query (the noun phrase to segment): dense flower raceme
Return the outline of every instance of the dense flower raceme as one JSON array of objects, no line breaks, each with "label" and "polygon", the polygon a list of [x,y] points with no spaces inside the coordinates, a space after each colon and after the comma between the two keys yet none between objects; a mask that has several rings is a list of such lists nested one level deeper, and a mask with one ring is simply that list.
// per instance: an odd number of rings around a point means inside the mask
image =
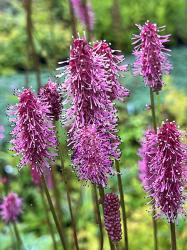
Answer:
[{"label": "dense flower raceme", "polygon": [[164,43],[169,41],[169,35],[160,36],[159,33],[164,27],[158,28],[157,25],[147,21],[143,26],[137,25],[140,31],[140,35],[134,35],[134,40],[133,44],[136,44],[133,54],[135,55],[136,59],[134,66],[134,75],[142,75],[144,78],[145,84],[150,87],[155,91],[158,91],[162,89],[163,83],[162,77],[164,73],[169,73],[170,69],[171,69],[171,65],[168,60],[168,52],[169,50],[164,47]]},{"label": "dense flower raceme", "polygon": [[151,174],[151,169],[150,162],[153,157],[155,157],[156,152],[157,148],[157,136],[153,130],[151,129],[147,129],[147,131],[145,132],[143,140],[141,142],[141,146],[138,152],[139,155],[141,159],[138,164],[139,164],[139,177],[145,190],[145,191],[149,192],[149,193],[152,197],[154,192],[152,186],[154,181],[153,177],[154,177],[152,173]]},{"label": "dense flower raceme", "polygon": [[56,140],[54,130],[51,119],[46,115],[50,112],[48,106],[40,101],[29,88],[22,91],[19,95],[19,103],[16,105],[11,107],[9,111],[9,115],[13,118],[9,119],[16,124],[12,132],[13,137],[12,141],[13,149],[17,154],[21,156],[20,166],[29,165],[31,168],[32,176],[34,176],[41,171],[45,174],[49,171],[50,167],[49,162],[53,161],[55,156],[54,149],[56,146]]},{"label": "dense flower raceme", "polygon": [[184,212],[183,206],[184,200],[183,192],[184,186],[184,175],[185,167],[184,163],[185,155],[187,151],[187,146],[181,142],[181,138],[182,134],[177,128],[175,122],[167,122],[162,125],[158,131],[157,138],[157,145],[156,154],[152,157],[150,161],[150,165],[152,170],[154,182],[152,184],[154,192],[154,196],[153,197],[155,205],[158,209],[157,215],[165,215],[169,222],[174,222],[179,214],[183,214]]},{"label": "dense flower raceme", "polygon": [[106,134],[99,133],[94,125],[90,125],[79,129],[77,133],[74,137],[73,145],[73,153],[72,157],[73,163],[78,169],[78,177],[83,180],[89,180],[93,183],[101,185],[104,187],[107,183],[107,175],[113,173],[112,166],[112,160],[110,159],[111,151],[111,144]]},{"label": "dense flower raceme", "polygon": [[89,1],[86,5],[83,0],[71,0],[72,4],[76,17],[80,20],[83,25],[89,28],[89,30],[93,30],[94,28],[94,14],[91,5]]},{"label": "dense flower raceme", "polygon": [[22,199],[18,197],[19,196],[15,193],[11,192],[4,198],[2,204],[0,206],[0,214],[3,220],[7,223],[16,221],[19,215],[21,214],[22,210]]},{"label": "dense flower raceme", "polygon": [[[79,141],[81,141],[82,133],[92,126],[94,127],[95,134],[98,138],[102,135],[103,144],[108,145],[109,141],[111,145],[109,153],[111,157],[119,158],[120,152],[118,148],[120,141],[116,134],[117,130],[116,128],[117,124],[117,111],[112,101],[112,99],[108,93],[112,93],[111,85],[108,81],[108,74],[105,66],[106,60],[105,55],[96,52],[84,38],[74,39],[70,52],[69,66],[63,68],[63,73],[57,76],[66,75],[65,82],[62,87],[63,92],[67,95],[64,102],[65,114],[65,121],[71,124],[69,132],[70,143],[73,149],[73,160],[74,164],[76,169],[81,170],[83,169],[75,165],[80,159],[76,159],[80,146]],[[99,184],[103,185],[107,181],[104,181],[108,178],[104,178]],[[110,170],[106,171],[103,170],[105,174],[106,172],[110,173]],[[82,172],[77,174],[82,177]],[[91,181],[95,183],[96,178]],[[93,146],[93,152],[95,152],[95,148]],[[77,139],[79,135],[81,139]],[[106,159],[107,161],[108,154],[107,153]],[[106,142],[103,141],[105,137]],[[92,150],[90,146],[90,153]]]},{"label": "dense flower raceme", "polygon": [[57,89],[57,84],[53,82],[49,79],[46,85],[40,89],[39,96],[42,101],[48,105],[50,113],[48,114],[56,121],[58,121],[61,113],[61,105],[62,99]]},{"label": "dense flower raceme", "polygon": [[124,100],[125,97],[129,96],[129,90],[125,88],[120,84],[119,79],[120,75],[124,72],[127,71],[127,65],[124,65],[123,63],[125,59],[124,56],[117,51],[112,50],[109,44],[105,41],[99,41],[101,42],[96,42],[93,47],[93,49],[96,53],[104,56],[105,58],[105,62],[104,66],[107,78],[107,81],[110,89],[108,93],[109,97],[110,95],[111,100]]},{"label": "dense flower raceme", "polygon": [[120,241],[122,237],[121,221],[120,214],[120,203],[119,199],[117,195],[113,193],[107,193],[109,194],[105,194],[104,201],[104,221],[105,227],[108,233],[108,234],[112,241]]}]

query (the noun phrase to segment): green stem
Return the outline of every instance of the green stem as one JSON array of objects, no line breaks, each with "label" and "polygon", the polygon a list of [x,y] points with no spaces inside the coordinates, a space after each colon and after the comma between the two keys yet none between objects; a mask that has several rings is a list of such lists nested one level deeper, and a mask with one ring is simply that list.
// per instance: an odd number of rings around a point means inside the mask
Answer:
[{"label": "green stem", "polygon": [[19,232],[18,228],[16,224],[16,222],[11,223],[13,224],[13,227],[17,242],[18,249],[20,249],[21,250],[22,242]]},{"label": "green stem", "polygon": [[[150,98],[151,104],[152,120],[153,126],[155,133],[157,133],[157,129],[156,114],[155,110],[154,93],[153,91],[150,87]],[[155,217],[155,207],[153,203],[153,214],[152,218],[153,226],[154,242],[154,250],[158,250],[158,236],[157,223],[154,217]]]},{"label": "green stem", "polygon": [[171,250],[177,250],[176,239],[175,225],[176,224],[171,222],[170,225],[171,240]]},{"label": "green stem", "polygon": [[73,212],[71,199],[69,187],[67,182],[66,179],[64,172],[65,168],[62,155],[63,155],[62,152],[62,146],[59,139],[58,138],[58,131],[57,133],[58,129],[56,124],[56,136],[58,141],[58,145],[59,157],[60,157],[62,173],[63,173],[62,176],[65,186],[67,197],[68,205],[70,213],[71,219],[71,221],[73,232],[74,241],[76,250],[79,250],[78,238],[77,235],[77,230],[74,214]]},{"label": "green stem", "polygon": [[50,218],[48,212],[48,207],[45,200],[44,193],[42,186],[40,186],[41,195],[43,206],[46,216],[46,218],[48,226],[49,232],[50,232],[53,243],[53,246],[54,250],[57,250],[58,249],[57,246],[54,233],[53,228],[53,226],[50,220]]},{"label": "green stem", "polygon": [[[103,216],[104,214],[104,197],[105,193],[104,195],[104,190],[102,186],[99,186],[99,190],[100,198],[103,210]],[[114,245],[112,241],[109,236],[108,234],[109,245],[110,243],[110,248],[111,250],[115,250],[114,247]]]},{"label": "green stem", "polygon": [[96,211],[98,222],[100,234],[100,250],[103,250],[104,240],[103,234],[103,230],[101,216],[99,206],[99,202],[97,192],[96,186],[94,185],[93,184],[93,189],[94,199],[96,207]]},{"label": "green stem", "polygon": [[120,200],[122,211],[123,222],[124,234],[125,246],[125,250],[126,250],[130,249],[128,247],[128,235],[127,222],[126,211],[124,199],[124,195],[122,182],[120,168],[119,161],[117,160],[115,160],[115,165],[117,173],[118,186],[120,195]]},{"label": "green stem", "polygon": [[65,250],[67,250],[66,243],[64,236],[64,232],[63,234],[62,229],[59,222],[56,214],[55,211],[50,195],[45,181],[44,175],[42,173],[42,181],[44,190],[48,201],[51,212],[52,213],[55,224],[60,237],[61,243],[64,249]]}]

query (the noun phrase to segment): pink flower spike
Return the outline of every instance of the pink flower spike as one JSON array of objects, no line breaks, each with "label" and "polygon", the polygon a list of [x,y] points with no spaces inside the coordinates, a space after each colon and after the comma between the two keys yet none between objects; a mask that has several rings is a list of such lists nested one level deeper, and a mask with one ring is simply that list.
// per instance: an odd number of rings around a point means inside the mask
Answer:
[{"label": "pink flower spike", "polygon": [[104,221],[105,227],[111,240],[115,242],[120,241],[122,238],[121,219],[120,216],[120,203],[119,199],[117,195],[113,193],[107,193],[109,194],[105,194],[104,201]]},{"label": "pink flower spike", "polygon": [[168,74],[172,67],[168,60],[168,52],[169,50],[164,47],[164,43],[168,42],[170,35],[161,36],[159,33],[161,29],[157,27],[157,25],[147,21],[143,26],[137,25],[140,31],[140,35],[134,35],[133,40],[135,45],[133,53],[135,55],[136,59],[133,70],[135,75],[142,75],[144,79],[146,85],[153,89],[153,91],[160,91],[164,83],[162,79],[164,73]]},{"label": "pink flower spike", "polygon": [[92,31],[94,28],[94,15],[91,4],[89,1],[86,6],[82,0],[71,0],[74,11],[76,16],[84,26],[90,28],[88,29]]},{"label": "pink flower spike", "polygon": [[18,197],[18,195],[17,194],[12,192],[13,193],[9,193],[3,200],[2,204],[0,206],[0,215],[2,218],[6,223],[15,222],[18,218],[22,211],[22,199]]},{"label": "pink flower spike", "polygon": [[41,170],[44,174],[50,167],[49,163],[54,161],[56,154],[53,152],[56,148],[56,139],[53,125],[52,124],[52,120],[46,115],[50,112],[48,106],[40,101],[31,91],[30,89],[26,89],[21,93],[19,95],[19,104],[15,105],[10,108],[9,115],[13,117],[12,122],[14,120],[15,126],[12,132],[13,140],[12,138],[13,149],[17,154],[21,156],[20,166],[29,165],[37,173],[41,174]]},{"label": "pink flower spike", "polygon": [[162,125],[158,131],[157,148],[156,156],[152,158],[151,163],[152,170],[154,174],[153,178],[154,178],[153,188],[154,190],[154,198],[156,207],[159,209],[157,216],[161,215],[165,215],[169,222],[175,222],[179,214],[185,214],[184,206],[184,202],[185,198],[183,194],[184,187],[185,183],[185,165],[184,161],[187,150],[187,145],[181,142],[181,131],[179,131],[175,123],[166,121]]},{"label": "pink flower spike", "polygon": [[53,82],[49,79],[46,85],[40,89],[39,96],[42,102],[46,103],[49,108],[50,114],[49,112],[49,116],[53,118],[55,120],[53,121],[58,121],[61,113],[61,105],[62,99],[57,89],[57,84]]},{"label": "pink flower spike", "polygon": [[107,80],[110,90],[109,89],[108,94],[113,102],[113,100],[123,100],[130,95],[129,90],[122,86],[119,81],[119,77],[122,76],[123,72],[127,71],[127,65],[123,64],[125,59],[123,55],[119,52],[121,51],[113,51],[109,45],[106,41],[99,41],[101,42],[96,42],[93,47],[93,51],[97,54],[104,56],[105,60],[104,68],[107,76]]}]

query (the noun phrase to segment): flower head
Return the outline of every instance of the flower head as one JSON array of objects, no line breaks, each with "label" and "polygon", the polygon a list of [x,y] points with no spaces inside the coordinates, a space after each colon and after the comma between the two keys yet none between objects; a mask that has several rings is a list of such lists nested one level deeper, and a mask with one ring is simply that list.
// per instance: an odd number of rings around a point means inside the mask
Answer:
[{"label": "flower head", "polygon": [[9,115],[14,117],[10,120],[15,123],[15,127],[12,132],[13,137],[12,141],[13,149],[17,154],[21,156],[20,166],[28,165],[32,168],[34,168],[36,172],[40,173],[41,171],[45,173],[46,169],[50,168],[49,161],[53,161],[56,154],[52,152],[56,146],[56,140],[54,130],[51,119],[46,115],[50,112],[47,105],[43,103],[34,95],[30,89],[25,89],[19,96],[19,104],[11,107]]},{"label": "flower head", "polygon": [[89,30],[93,30],[94,26],[94,14],[90,2],[86,4],[84,4],[82,0],[71,0],[72,4],[76,17],[80,20],[83,25],[89,28]]},{"label": "flower head", "polygon": [[184,188],[184,160],[187,148],[181,141],[181,132],[177,128],[175,122],[167,122],[162,125],[158,131],[157,144],[157,151],[155,155],[151,161],[151,166],[153,170],[154,176],[154,181],[153,185],[154,193],[154,198],[156,207],[160,210],[160,213],[166,216],[169,222],[174,222],[179,214],[184,212],[183,204],[184,202],[183,190]]},{"label": "flower head", "polygon": [[105,187],[107,183],[107,176],[113,173],[112,166],[112,162],[110,158],[111,152],[111,146],[109,138],[104,134],[98,131],[94,125],[91,125],[78,130],[74,137],[73,146],[73,153],[72,157],[73,163],[77,171],[79,178],[83,180],[90,181],[95,184]]},{"label": "flower head", "polygon": [[127,71],[127,65],[121,64],[123,63],[125,59],[123,55],[118,53],[118,54],[113,50],[111,48],[109,44],[105,41],[99,41],[101,42],[96,42],[93,47],[93,51],[94,50],[96,54],[103,55],[105,58],[105,65],[104,63],[105,72],[107,76],[107,80],[109,87],[108,95],[110,96],[111,100],[124,100],[125,97],[129,96],[129,90],[125,88],[120,84],[119,80],[120,74],[126,71]]},{"label": "flower head", "polygon": [[168,60],[168,56],[167,52],[170,51],[164,47],[164,43],[169,41],[169,35],[160,36],[159,33],[164,27],[158,28],[157,25],[147,21],[143,26],[137,25],[140,31],[140,35],[134,35],[134,40],[133,44],[139,44],[135,46],[133,54],[135,55],[136,59],[134,66],[134,75],[142,75],[144,78],[145,84],[150,87],[155,91],[159,91],[162,89],[163,83],[162,77],[164,73],[169,73],[170,69],[171,69],[171,65]]},{"label": "flower head", "polygon": [[140,148],[138,153],[141,158],[141,159],[139,162],[139,176],[140,180],[142,183],[145,190],[146,191],[152,196],[154,192],[153,189],[152,185],[154,180],[153,175],[151,171],[152,170],[150,164],[151,159],[155,156],[157,148],[157,136],[153,130],[152,129],[148,129],[145,133],[144,137],[141,143],[141,148]]},{"label": "flower head", "polygon": [[119,199],[117,195],[113,193],[109,193],[104,196],[104,221],[105,227],[108,233],[108,234],[112,241],[120,241],[122,237],[121,221],[120,214],[120,203]]},{"label": "flower head", "polygon": [[3,200],[2,204],[0,206],[0,214],[3,220],[7,223],[16,221],[19,215],[21,214],[22,210],[22,199],[18,197],[18,195],[17,194],[12,192],[13,193],[9,193]]},{"label": "flower head", "polygon": [[48,114],[55,120],[53,121],[58,121],[60,116],[61,110],[61,105],[62,99],[60,95],[57,90],[57,84],[49,80],[46,85],[42,88],[40,90],[39,95],[42,101],[48,105],[50,113]]}]

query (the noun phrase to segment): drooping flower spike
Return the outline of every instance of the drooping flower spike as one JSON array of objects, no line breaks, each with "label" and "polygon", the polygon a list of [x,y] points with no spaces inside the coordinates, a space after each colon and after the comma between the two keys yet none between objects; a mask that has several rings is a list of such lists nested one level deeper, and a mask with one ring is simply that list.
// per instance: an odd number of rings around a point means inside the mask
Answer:
[{"label": "drooping flower spike", "polygon": [[87,28],[92,31],[94,28],[94,15],[92,7],[90,2],[89,1],[86,5],[83,1],[84,0],[71,0],[74,11],[76,16],[85,27],[89,27]]},{"label": "drooping flower spike", "polygon": [[123,55],[119,51],[115,51],[111,49],[110,45],[105,41],[100,41],[95,43],[94,44],[93,49],[96,54],[103,55],[105,58],[105,62],[104,67],[107,79],[107,81],[110,89],[108,92],[109,97],[110,95],[111,100],[124,100],[124,98],[129,96],[129,90],[122,86],[119,81],[119,77],[126,71],[127,71],[127,65],[123,64],[125,59]]},{"label": "drooping flower spike", "polygon": [[33,172],[41,173],[42,172],[45,174],[50,168],[50,162],[54,161],[55,154],[54,150],[56,147],[56,140],[51,118],[50,120],[47,114],[50,112],[48,106],[40,101],[38,97],[29,89],[25,89],[22,93],[18,94],[19,102],[17,105],[10,107],[9,114],[12,118],[10,120],[16,124],[12,132],[13,140],[12,138],[13,149],[17,154],[21,156],[20,167],[27,165],[29,165]]},{"label": "drooping flower spike", "polygon": [[155,130],[149,129],[148,128],[145,132],[143,139],[141,142],[141,146],[138,152],[138,154],[140,157],[141,158],[139,162],[138,161],[139,167],[139,177],[141,182],[143,186],[145,191],[148,192],[151,197],[153,196],[154,192],[153,188],[154,176],[151,170],[151,159],[154,158],[157,151],[157,136],[154,131]]},{"label": "drooping flower spike", "polygon": [[113,173],[112,165],[112,161],[110,158],[112,149],[111,144],[109,139],[107,135],[97,131],[96,127],[93,124],[78,130],[74,135],[72,160],[75,167],[78,173],[78,177],[82,180],[90,181],[92,183],[105,187],[107,184],[107,176]]},{"label": "drooping flower spike", "polygon": [[120,203],[119,199],[117,195],[113,193],[109,193],[104,195],[104,221],[105,227],[111,240],[115,242],[118,241],[120,241],[122,238],[121,220],[120,215]]},{"label": "drooping flower spike", "polygon": [[158,131],[157,138],[157,151],[155,155],[156,156],[151,159],[150,164],[152,169],[154,181],[153,185],[154,193],[154,198],[155,204],[159,211],[158,211],[157,215],[165,215],[169,222],[175,222],[179,214],[183,214],[185,213],[183,205],[185,199],[183,194],[185,177],[185,165],[184,161],[187,150],[187,145],[181,142],[182,133],[179,130],[174,122],[170,122],[166,121],[162,125]]},{"label": "drooping flower spike", "polygon": [[170,50],[165,48],[164,43],[168,42],[170,35],[166,35],[162,36],[158,33],[163,30],[164,27],[158,28],[157,25],[147,21],[143,26],[137,25],[140,31],[140,35],[134,35],[133,39],[136,40],[132,43],[136,45],[135,46],[133,53],[135,55],[136,59],[133,70],[135,75],[142,75],[144,79],[146,86],[150,87],[155,91],[160,91],[164,83],[162,78],[164,73],[168,74],[172,67],[168,60],[168,53]]},{"label": "drooping flower spike", "polygon": [[46,85],[40,89],[39,96],[42,101],[45,105],[46,103],[49,108],[49,112],[50,110],[49,116],[53,118],[55,120],[53,121],[58,121],[61,113],[61,105],[62,99],[57,89],[57,84],[49,79]]},{"label": "drooping flower spike", "polygon": [[22,212],[22,199],[15,193],[11,192],[4,198],[2,204],[0,206],[0,215],[2,218],[6,223],[15,222],[18,218],[18,217]]}]

